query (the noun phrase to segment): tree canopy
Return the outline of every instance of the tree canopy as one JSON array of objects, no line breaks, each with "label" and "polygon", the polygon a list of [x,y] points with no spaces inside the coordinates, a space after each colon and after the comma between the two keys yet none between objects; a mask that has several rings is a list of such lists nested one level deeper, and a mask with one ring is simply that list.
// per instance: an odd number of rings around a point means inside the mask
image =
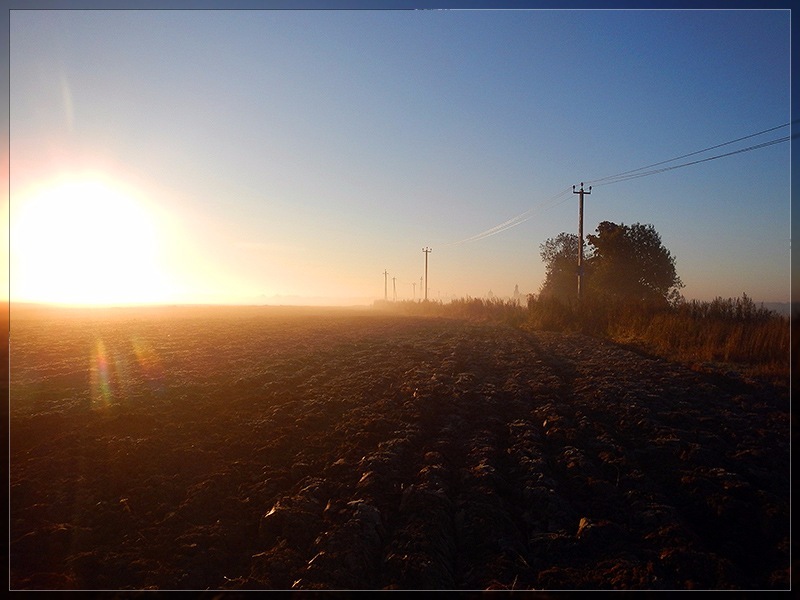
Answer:
[{"label": "tree canopy", "polygon": [[540,291],[541,295],[558,299],[564,301],[569,301],[574,299],[576,295],[578,240],[578,235],[563,232],[554,238],[550,238],[540,245],[540,253],[546,268],[545,280]]},{"label": "tree canopy", "polygon": [[[684,286],[676,272],[675,259],[663,245],[660,236],[652,225],[633,224],[628,226],[605,221],[598,225],[596,235],[588,235],[584,261],[584,283],[589,295],[609,300],[628,302],[669,303],[681,297],[678,290]],[[541,294],[562,299],[574,299],[577,292],[577,267],[578,237],[573,234],[562,233],[540,245],[542,259],[546,266],[546,277],[541,289]]]}]

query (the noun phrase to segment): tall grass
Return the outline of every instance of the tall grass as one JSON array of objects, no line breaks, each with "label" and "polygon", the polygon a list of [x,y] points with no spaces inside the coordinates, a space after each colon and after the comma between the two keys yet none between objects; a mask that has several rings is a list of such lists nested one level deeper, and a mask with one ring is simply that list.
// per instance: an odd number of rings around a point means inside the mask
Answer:
[{"label": "tall grass", "polygon": [[440,301],[431,301],[415,302],[411,301],[389,302],[376,302],[373,307],[406,315],[433,316],[461,319],[472,321],[493,322],[519,326],[523,324],[527,318],[527,312],[524,306],[512,300],[496,298],[487,299],[466,297],[452,300],[446,304]]},{"label": "tall grass", "polygon": [[790,366],[790,319],[755,304],[747,295],[738,298],[718,299],[708,302],[684,302],[671,306],[661,305],[625,304],[591,301],[567,303],[545,297],[529,296],[526,307],[512,300],[496,299],[464,298],[445,303],[439,301],[376,303],[376,307],[408,315],[433,316],[499,323],[534,329],[564,332],[578,332],[636,346],[657,355],[682,362],[726,364],[756,374],[783,379],[788,377]]},{"label": "tall grass", "polygon": [[673,306],[651,306],[635,304],[614,304],[595,302],[564,304],[552,299],[530,298],[528,323],[533,327],[561,331],[576,331],[606,337],[615,341],[634,344],[658,355],[675,360],[693,362],[725,363],[739,366],[758,374],[783,377],[789,374],[790,323],[788,318],[757,305],[744,293],[741,298],[716,299],[709,302],[683,302]]}]

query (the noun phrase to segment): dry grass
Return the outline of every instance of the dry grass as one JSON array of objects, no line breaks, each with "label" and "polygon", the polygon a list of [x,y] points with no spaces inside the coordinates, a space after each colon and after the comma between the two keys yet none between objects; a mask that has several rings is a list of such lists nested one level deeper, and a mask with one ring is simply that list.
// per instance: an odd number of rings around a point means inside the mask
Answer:
[{"label": "dry grass", "polygon": [[[616,340],[637,342],[657,354],[675,360],[693,362],[722,363],[732,365],[755,374],[771,376],[788,377],[789,369],[790,327],[788,318],[772,313],[746,314],[720,314],[712,310],[697,311],[692,307],[679,307],[647,316],[637,315],[628,320],[615,321],[609,328],[608,336]],[[736,304],[739,300],[733,299],[726,302],[728,306]]]},{"label": "dry grass", "polygon": [[415,302],[411,301],[391,302],[376,302],[373,307],[406,315],[423,316],[431,316],[462,319],[477,322],[495,322],[518,326],[522,325],[527,320],[527,312],[524,306],[512,300],[496,298],[488,299],[467,297],[444,303],[437,301],[431,301]]},{"label": "dry grass", "polygon": [[576,303],[564,303],[554,299],[530,296],[525,307],[511,300],[466,298],[447,303],[435,302],[421,302],[375,303],[379,307],[404,314],[435,316],[501,323],[545,331],[579,332],[633,345],[660,356],[681,362],[726,365],[733,369],[781,380],[788,380],[790,365],[790,319],[755,304],[748,296],[744,295],[740,298],[716,299],[710,302],[684,302],[674,306],[615,305],[585,300],[580,306]]},{"label": "dry grass", "polygon": [[671,360],[692,363],[711,363],[724,365],[756,375],[788,379],[790,363],[789,355],[790,331],[788,318],[758,306],[745,294],[740,298],[716,299],[710,302],[686,302],[673,306],[608,305],[587,303],[580,307],[533,299],[530,303],[530,325],[537,327],[566,331],[579,331],[638,346],[648,351]]}]

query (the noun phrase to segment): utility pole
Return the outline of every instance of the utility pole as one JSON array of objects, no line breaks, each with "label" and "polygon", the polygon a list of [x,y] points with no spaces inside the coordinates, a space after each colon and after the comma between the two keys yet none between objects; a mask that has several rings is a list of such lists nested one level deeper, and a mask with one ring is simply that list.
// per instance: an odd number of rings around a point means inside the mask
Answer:
[{"label": "utility pole", "polygon": [[396,277],[393,277],[393,302],[396,302],[397,298],[396,289]]},{"label": "utility pole", "polygon": [[412,300],[415,301],[416,299],[415,291],[416,287],[416,283],[414,282],[412,282]]},{"label": "utility pole", "polygon": [[431,252],[431,248],[426,247],[422,250],[425,254],[425,292],[424,297],[427,302],[428,296],[428,254]]},{"label": "utility pole", "polygon": [[421,296],[423,292],[423,277],[420,277],[420,284]]},{"label": "utility pole", "polygon": [[583,267],[583,218],[584,196],[591,194],[592,186],[589,186],[589,190],[585,192],[583,182],[581,182],[579,191],[575,190],[576,185],[573,185],[573,193],[579,194],[579,238],[578,261],[578,267],[577,271],[578,279],[577,295],[579,303],[582,300],[584,268]]},{"label": "utility pole", "polygon": [[384,273],[385,279],[385,295],[384,300],[388,302],[388,273],[385,269]]}]

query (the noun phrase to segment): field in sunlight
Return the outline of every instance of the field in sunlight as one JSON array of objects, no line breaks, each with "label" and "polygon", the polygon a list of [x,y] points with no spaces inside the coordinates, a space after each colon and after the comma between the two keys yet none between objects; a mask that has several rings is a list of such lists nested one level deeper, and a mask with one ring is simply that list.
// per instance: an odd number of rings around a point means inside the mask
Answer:
[{"label": "field in sunlight", "polygon": [[506,326],[435,317],[393,315],[374,310],[261,307],[222,307],[55,310],[11,307],[10,496],[10,589],[712,589],[789,589],[789,400],[787,391],[740,375],[703,373],[584,335],[524,331]]}]

